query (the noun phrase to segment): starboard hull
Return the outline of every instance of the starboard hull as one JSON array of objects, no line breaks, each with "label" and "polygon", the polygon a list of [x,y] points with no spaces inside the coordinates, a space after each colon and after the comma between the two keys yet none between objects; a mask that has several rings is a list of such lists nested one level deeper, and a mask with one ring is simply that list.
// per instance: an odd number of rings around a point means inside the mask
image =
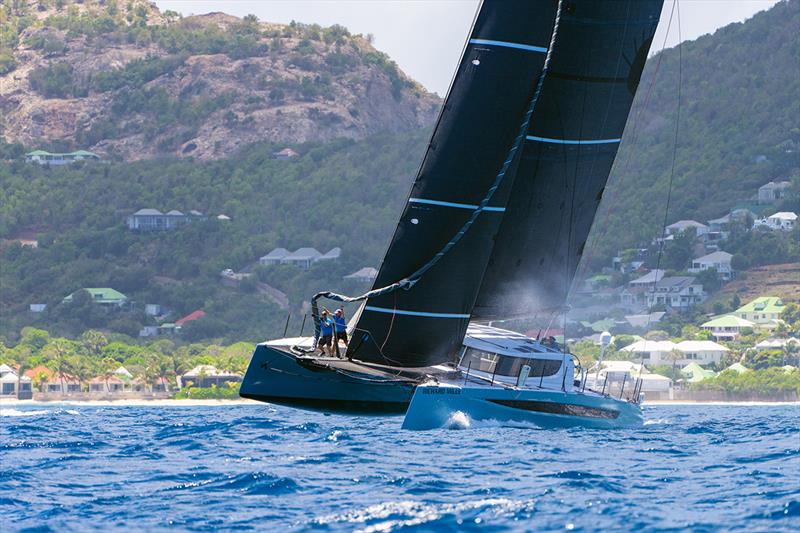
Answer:
[{"label": "starboard hull", "polygon": [[593,393],[567,392],[538,389],[516,389],[500,387],[463,387],[455,385],[418,385],[403,424],[404,429],[423,430],[447,427],[468,427],[476,421],[494,421],[504,424],[525,424],[543,428],[585,427],[605,429],[638,427],[643,424],[641,409],[637,404]]}]

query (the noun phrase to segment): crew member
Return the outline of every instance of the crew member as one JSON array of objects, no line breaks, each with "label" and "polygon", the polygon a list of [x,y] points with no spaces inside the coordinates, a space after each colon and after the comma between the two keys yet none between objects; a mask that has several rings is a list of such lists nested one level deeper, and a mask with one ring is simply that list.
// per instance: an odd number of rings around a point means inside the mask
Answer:
[{"label": "crew member", "polygon": [[320,323],[320,338],[318,343],[322,356],[327,353],[325,349],[327,346],[330,350],[333,334],[333,323],[329,317],[327,311],[323,310],[321,314]]},{"label": "crew member", "polygon": [[340,357],[339,346],[339,340],[343,341],[346,347],[348,343],[346,328],[346,320],[344,316],[343,310],[340,306],[335,312],[333,317],[334,329],[334,346],[337,357]]}]

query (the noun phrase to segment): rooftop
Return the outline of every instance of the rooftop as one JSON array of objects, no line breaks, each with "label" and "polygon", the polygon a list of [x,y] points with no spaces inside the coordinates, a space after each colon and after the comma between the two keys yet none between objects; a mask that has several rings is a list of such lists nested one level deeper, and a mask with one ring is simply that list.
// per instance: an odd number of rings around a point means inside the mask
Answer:
[{"label": "rooftop", "polygon": [[773,219],[792,221],[797,220],[798,216],[795,212],[777,212],[774,214],[766,218]]},{"label": "rooftop", "polygon": [[667,226],[666,229],[672,229],[683,230],[691,227],[700,228],[707,228],[708,226],[699,222],[692,220],[680,220],[676,222]]},{"label": "rooftop", "polygon": [[731,262],[732,254],[722,251],[718,251],[693,259],[694,262]]},{"label": "rooftop", "polygon": [[780,298],[769,296],[756,298],[738,309],[734,312],[741,314],[746,313],[775,313],[780,314],[784,310],[785,306]]},{"label": "rooftop", "polygon": [[753,327],[755,323],[733,315],[724,315],[713,319],[702,324],[701,327],[709,328],[724,327],[736,327],[740,328],[749,327]]},{"label": "rooftop", "polygon": [[686,340],[680,342],[676,345],[677,349],[683,352],[719,351],[727,352],[730,350],[724,346],[712,341],[706,340],[702,340],[698,341],[694,340]]}]

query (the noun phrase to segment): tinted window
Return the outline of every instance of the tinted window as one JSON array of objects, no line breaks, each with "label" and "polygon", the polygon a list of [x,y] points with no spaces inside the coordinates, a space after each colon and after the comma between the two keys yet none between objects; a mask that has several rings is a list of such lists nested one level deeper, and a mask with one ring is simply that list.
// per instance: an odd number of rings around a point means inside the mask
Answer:
[{"label": "tinted window", "polygon": [[561,367],[561,361],[557,360],[537,359],[529,359],[501,356],[497,354],[468,347],[461,361],[462,367],[503,376],[518,376],[523,365],[528,365],[531,369],[529,377],[545,377],[555,375]]}]

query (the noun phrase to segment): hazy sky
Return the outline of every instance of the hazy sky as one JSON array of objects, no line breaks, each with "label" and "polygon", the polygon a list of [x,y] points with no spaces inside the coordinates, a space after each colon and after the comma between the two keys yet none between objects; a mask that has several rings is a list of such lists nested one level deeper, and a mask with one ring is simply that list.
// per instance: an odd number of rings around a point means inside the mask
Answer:
[{"label": "hazy sky", "polygon": [[[254,14],[263,21],[287,23],[293,20],[327,26],[338,23],[347,27],[354,33],[374,34],[376,47],[390,55],[406,73],[429,89],[442,95],[446,93],[478,4],[477,0],[184,0],[155,0],[161,10],[171,9],[186,15],[219,11],[238,16]],[[757,12],[771,7],[778,0],[679,0],[682,36],[683,40],[696,38],[732,22],[742,21]],[[665,13],[653,46],[654,51],[660,50],[663,44],[667,18],[674,0],[665,0]],[[678,41],[677,25],[674,21],[666,46],[676,45]]]}]

